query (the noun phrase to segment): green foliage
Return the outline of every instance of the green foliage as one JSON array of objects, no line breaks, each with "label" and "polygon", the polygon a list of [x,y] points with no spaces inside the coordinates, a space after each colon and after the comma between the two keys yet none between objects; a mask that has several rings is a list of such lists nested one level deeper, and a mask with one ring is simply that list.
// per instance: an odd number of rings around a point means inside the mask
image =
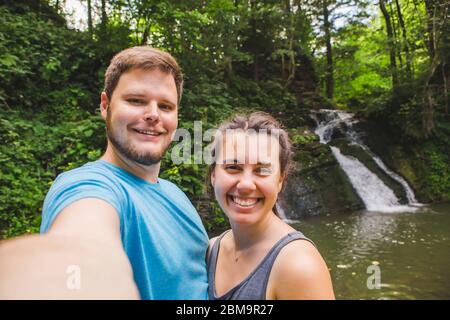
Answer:
[{"label": "green foliage", "polygon": [[426,154],[429,160],[430,166],[428,181],[429,181],[431,189],[431,193],[438,199],[450,199],[450,169],[448,165],[449,162],[448,155],[447,156],[436,150],[427,150]]},{"label": "green foliage", "polygon": [[13,15],[5,7],[0,7],[0,60],[0,76],[2,100],[10,106],[20,105],[20,110],[38,112],[54,107],[60,110],[62,105],[66,105],[65,97],[74,94],[70,91],[77,90],[76,94],[81,94],[80,99],[75,103],[80,104],[89,100],[89,103],[78,107],[89,109],[94,96],[97,95],[98,79],[95,73],[97,61],[92,57],[95,57],[94,45],[85,34],[72,31],[48,21],[41,20],[35,13],[29,12],[23,15]]},{"label": "green foliage", "polygon": [[76,122],[64,122],[56,126],[50,126],[39,121],[23,120],[17,112],[9,112],[7,116],[3,111],[1,117],[0,135],[2,142],[0,146],[0,217],[1,237],[9,237],[31,232],[35,232],[39,229],[41,209],[44,197],[50,185],[58,173],[80,166],[99,157],[104,143],[103,123],[96,117],[87,115],[84,120]]},{"label": "green foliage", "polygon": [[[65,19],[48,1],[6,0],[0,6],[0,237],[9,237],[38,230],[43,199],[49,187],[58,174],[99,158],[105,147],[104,121],[96,114],[105,69],[114,54],[131,45],[149,45],[167,50],[177,58],[185,74],[185,88],[179,111],[180,115],[179,127],[189,130],[193,137],[194,121],[202,121],[203,131],[217,126],[222,121],[237,112],[244,113],[259,110],[271,113],[289,127],[295,147],[299,150],[318,139],[306,126],[311,126],[307,116],[310,108],[337,107],[356,111],[395,132],[397,140],[406,143],[423,143],[426,168],[420,178],[433,199],[448,199],[449,127],[442,81],[437,72],[432,75],[428,49],[427,11],[423,3],[400,2],[408,34],[414,72],[413,79],[406,79],[404,45],[397,20],[397,58],[401,84],[392,89],[389,66],[389,55],[384,27],[378,13],[373,13],[370,20],[363,20],[356,16],[341,28],[332,28],[334,63],[335,101],[323,99],[316,92],[317,79],[325,75],[326,61],[323,48],[322,25],[312,28],[312,20],[321,23],[322,7],[315,2],[295,5],[288,1],[240,1],[226,0],[198,1],[108,0],[108,19],[95,25],[92,32],[72,30],[66,26]],[[209,231],[215,232],[229,226],[218,204],[203,193],[206,165],[194,163],[198,155],[192,156],[192,164],[173,165],[168,152],[162,161],[161,176],[174,182],[194,201]],[[440,37],[438,52],[440,60],[448,59],[445,37]],[[433,127],[426,137],[423,131],[424,120],[431,113]],[[426,93],[433,98],[432,112],[427,112]],[[331,1],[338,8],[342,1]],[[202,148],[210,141],[202,141]],[[363,7],[364,1],[356,1]]]},{"label": "green foliage", "polygon": [[319,140],[318,136],[316,135],[307,128],[300,128],[298,129],[290,129],[289,132],[290,137],[294,147],[299,149],[303,146],[307,145],[315,141]]}]

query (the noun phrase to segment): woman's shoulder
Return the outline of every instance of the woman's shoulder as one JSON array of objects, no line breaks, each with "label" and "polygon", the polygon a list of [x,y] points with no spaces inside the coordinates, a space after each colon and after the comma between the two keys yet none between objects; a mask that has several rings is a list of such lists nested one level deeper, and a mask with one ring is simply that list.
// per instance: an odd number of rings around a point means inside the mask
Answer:
[{"label": "woman's shoulder", "polygon": [[277,257],[274,264],[275,272],[278,268],[281,274],[286,274],[286,275],[299,277],[316,271],[318,266],[323,266],[324,262],[323,259],[315,246],[310,241],[303,239],[297,239],[299,240],[292,241],[282,248]]},{"label": "woman's shoulder", "polygon": [[290,242],[281,250],[277,257],[273,266],[271,274],[272,292],[276,295],[277,299],[333,299],[334,297],[329,270],[324,260],[315,246],[308,240],[301,239]]},{"label": "woman's shoulder", "polygon": [[213,247],[216,242],[216,241],[220,241],[220,239],[224,237],[224,235],[230,231],[231,230],[228,230],[226,231],[220,235],[214,237],[210,239],[209,240],[209,244],[207,252],[207,258],[209,261],[209,257],[211,253]]}]

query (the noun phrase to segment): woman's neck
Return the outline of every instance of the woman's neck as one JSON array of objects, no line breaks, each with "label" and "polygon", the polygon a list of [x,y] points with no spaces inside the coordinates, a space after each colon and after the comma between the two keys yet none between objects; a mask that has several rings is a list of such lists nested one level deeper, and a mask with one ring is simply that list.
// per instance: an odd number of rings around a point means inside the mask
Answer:
[{"label": "woman's neck", "polygon": [[284,233],[288,230],[286,227],[293,229],[278,218],[275,214],[271,213],[266,215],[266,217],[257,223],[250,225],[231,224],[232,230],[232,239],[236,250],[240,251],[245,250],[258,244],[263,244],[269,242],[273,242],[273,239],[279,239],[280,235]]}]

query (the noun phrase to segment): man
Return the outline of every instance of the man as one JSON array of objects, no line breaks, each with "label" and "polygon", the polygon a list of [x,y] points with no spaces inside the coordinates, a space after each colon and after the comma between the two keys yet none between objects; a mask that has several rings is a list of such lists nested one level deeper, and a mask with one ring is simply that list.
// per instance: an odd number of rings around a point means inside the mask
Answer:
[{"label": "man", "polygon": [[[31,269],[21,270],[35,283],[33,272],[45,274],[37,280],[47,279],[54,288],[43,295],[36,286],[23,284],[24,289],[36,293],[30,297],[71,298],[137,298],[135,282],[141,299],[207,299],[207,277],[204,257],[208,246],[208,238],[197,212],[183,192],[173,184],[158,177],[161,159],[169,146],[178,124],[178,109],[182,91],[183,79],[181,71],[175,59],[167,53],[147,47],[134,47],[122,51],[113,58],[105,74],[105,88],[101,95],[101,115],[105,119],[108,142],[106,153],[99,160],[59,175],[48,193],[44,203],[41,231],[44,235],[28,239],[12,240],[0,247],[0,261],[14,252],[23,252],[16,261],[20,266],[30,265],[30,259],[41,266],[40,270]],[[2,274],[16,274],[14,262],[0,262],[0,298],[4,294],[8,297],[3,280],[14,286],[14,277],[8,277]],[[66,273],[66,285],[69,289],[61,288],[61,279],[56,279],[55,274],[61,275],[61,270]],[[20,290],[14,289],[15,297],[21,297]],[[39,255],[39,248],[44,248],[45,254]],[[82,291],[74,294],[74,288]],[[53,259],[58,262],[54,268]],[[67,252],[73,255],[67,258]],[[41,288],[45,291],[45,283]]]}]

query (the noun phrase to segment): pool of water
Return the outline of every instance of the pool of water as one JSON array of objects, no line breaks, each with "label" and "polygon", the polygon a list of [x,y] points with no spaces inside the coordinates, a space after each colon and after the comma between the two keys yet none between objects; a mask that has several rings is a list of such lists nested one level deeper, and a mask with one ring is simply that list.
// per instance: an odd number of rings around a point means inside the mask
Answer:
[{"label": "pool of water", "polygon": [[315,242],[330,269],[335,293],[337,299],[450,299],[450,203],[424,207],[413,213],[408,212],[386,213],[361,211],[345,214],[309,217],[292,224],[294,228],[301,231]]}]

